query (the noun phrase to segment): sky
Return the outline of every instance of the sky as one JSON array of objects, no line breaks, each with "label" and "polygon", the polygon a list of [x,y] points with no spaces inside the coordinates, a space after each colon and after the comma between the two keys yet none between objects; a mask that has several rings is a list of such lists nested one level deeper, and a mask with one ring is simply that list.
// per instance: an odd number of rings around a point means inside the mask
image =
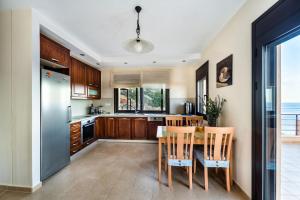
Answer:
[{"label": "sky", "polygon": [[300,103],[300,35],[287,41],[281,44],[281,89],[282,103],[283,103],[291,102]]}]

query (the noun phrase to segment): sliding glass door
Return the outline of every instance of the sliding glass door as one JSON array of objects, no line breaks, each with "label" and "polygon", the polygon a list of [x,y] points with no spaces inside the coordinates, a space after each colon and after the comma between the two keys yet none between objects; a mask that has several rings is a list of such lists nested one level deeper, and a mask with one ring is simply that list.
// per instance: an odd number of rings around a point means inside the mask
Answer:
[{"label": "sliding glass door", "polygon": [[278,150],[280,146],[277,141],[281,139],[281,111],[280,84],[281,70],[279,61],[280,45],[284,42],[298,35],[300,28],[300,5],[299,1],[293,0],[280,1],[276,4],[253,23],[253,49],[252,53],[253,57],[253,86],[252,101],[253,102],[252,119],[252,199],[259,199],[270,200],[281,199],[280,192],[280,180],[279,176],[280,168],[280,164],[278,160]]}]

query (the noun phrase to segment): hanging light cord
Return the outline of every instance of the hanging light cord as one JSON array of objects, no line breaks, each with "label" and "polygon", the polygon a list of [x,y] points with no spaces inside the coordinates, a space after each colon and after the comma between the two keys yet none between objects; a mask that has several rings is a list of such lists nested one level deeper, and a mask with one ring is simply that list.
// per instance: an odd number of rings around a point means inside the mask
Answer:
[{"label": "hanging light cord", "polygon": [[136,31],[137,35],[137,41],[141,40],[140,39],[140,30],[139,17],[139,13],[138,11],[137,23],[137,27]]}]

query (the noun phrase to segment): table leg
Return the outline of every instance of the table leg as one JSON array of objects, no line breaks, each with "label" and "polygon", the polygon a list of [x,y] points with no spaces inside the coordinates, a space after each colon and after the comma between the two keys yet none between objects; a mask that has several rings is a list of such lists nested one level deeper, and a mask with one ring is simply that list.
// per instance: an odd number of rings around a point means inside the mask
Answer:
[{"label": "table leg", "polygon": [[162,155],[162,143],[160,138],[159,137],[158,144],[158,181],[161,182],[161,169]]}]

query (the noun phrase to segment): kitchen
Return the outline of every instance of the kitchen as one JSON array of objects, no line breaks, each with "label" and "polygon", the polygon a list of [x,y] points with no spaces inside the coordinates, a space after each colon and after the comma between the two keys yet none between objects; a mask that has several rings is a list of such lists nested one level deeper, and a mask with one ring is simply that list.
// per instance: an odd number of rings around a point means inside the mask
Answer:
[{"label": "kitchen", "polygon": [[[174,99],[169,97],[171,89],[162,89],[170,86],[170,79],[177,79],[174,76],[174,69],[140,69],[122,70],[118,69],[101,71],[75,58],[70,56],[70,50],[41,33],[40,38],[41,74],[41,114],[42,118],[41,149],[42,168],[41,173],[42,180],[45,180],[58,171],[69,164],[69,155],[62,149],[54,153],[52,150],[53,145],[60,146],[66,146],[65,135],[63,136],[57,127],[61,127],[65,123],[60,116],[67,112],[70,124],[69,136],[70,140],[69,144],[70,154],[72,156],[97,141],[117,141],[122,142],[130,140],[135,141],[153,142],[157,141],[156,135],[158,126],[163,126],[165,123],[165,117],[169,114],[194,114],[193,104],[188,102],[188,98]],[[69,79],[69,83],[63,83],[59,86],[46,82],[58,80],[60,75],[64,79]],[[65,106],[67,111],[54,109],[54,107],[62,107],[61,103],[62,95],[70,101]],[[113,91],[113,98],[105,98],[104,103],[102,102],[103,95],[110,95]],[[60,159],[63,165],[59,166],[52,165]],[[102,86],[106,80],[110,80],[108,88]],[[155,99],[152,98],[159,98],[157,105],[152,105]],[[80,54],[82,60],[86,55]],[[62,93],[61,88],[66,88]],[[69,84],[70,89],[65,85]],[[51,142],[51,138],[56,139]],[[130,97],[128,93],[132,93]]]},{"label": "kitchen", "polygon": [[[72,2],[65,0],[3,0],[0,4],[0,135],[0,200],[17,199],[197,199],[249,199],[258,194],[253,186],[262,187],[262,183],[253,177],[255,162],[252,157],[255,148],[252,138],[254,133],[252,112],[253,104],[251,96],[254,89],[251,64],[252,23],[275,4],[278,0],[263,1],[257,0],[234,0],[222,1],[192,0],[188,3],[179,1],[112,1],[80,1]],[[223,151],[222,158],[211,158],[218,154],[205,157],[208,147]],[[216,140],[206,135],[221,129],[222,139]],[[188,137],[176,137],[181,129],[186,131]],[[281,0],[278,4],[284,1],[296,3],[292,0]],[[176,156],[176,148],[181,156]],[[211,143],[220,142],[217,146]]]}]

